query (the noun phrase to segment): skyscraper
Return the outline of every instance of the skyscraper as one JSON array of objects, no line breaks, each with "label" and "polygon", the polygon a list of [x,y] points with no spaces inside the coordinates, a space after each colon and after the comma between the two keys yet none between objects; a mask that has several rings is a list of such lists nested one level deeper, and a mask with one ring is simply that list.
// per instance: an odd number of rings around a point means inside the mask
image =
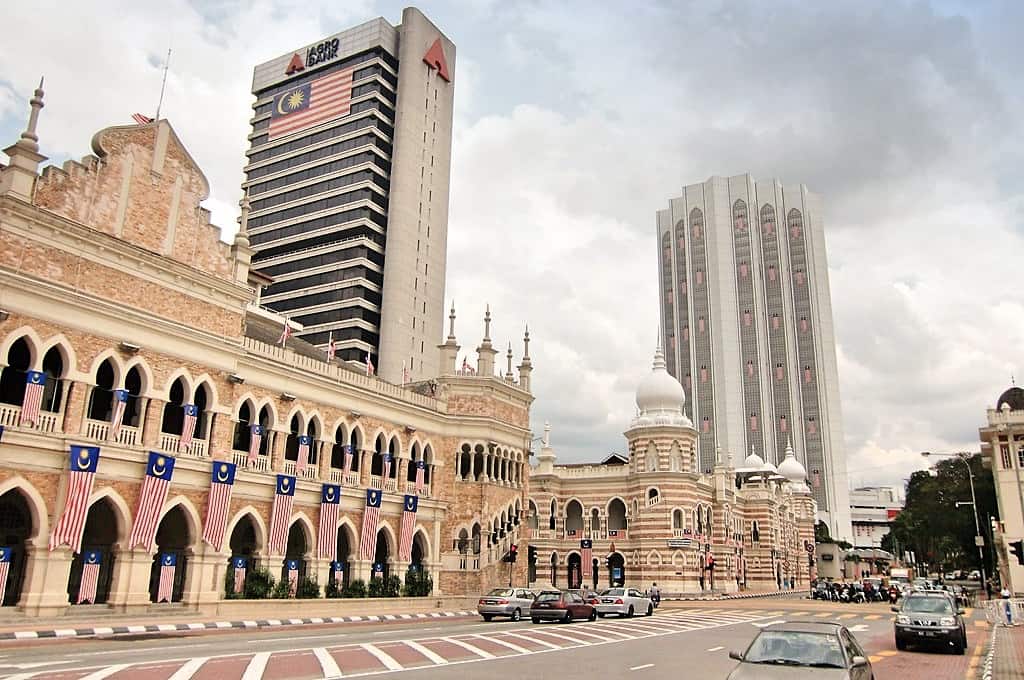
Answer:
[{"label": "skyscraper", "polygon": [[299,337],[324,347],[333,336],[340,359],[363,362],[370,353],[380,376],[395,383],[403,380],[403,368],[413,380],[438,374],[436,340],[442,335],[455,57],[455,46],[418,9],[406,8],[397,27],[379,18],[294,50],[254,68],[252,92],[256,96],[244,186],[250,197],[249,237],[254,250],[253,267],[275,280],[264,293],[261,303],[305,326]]},{"label": "skyscraper", "polygon": [[787,187],[774,180],[756,182],[748,175],[726,178],[713,177],[703,183],[684,187],[681,197],[670,199],[668,208],[657,212],[661,316],[668,369],[687,389],[692,419],[699,433],[698,452],[703,470],[714,466],[716,446],[741,459],[753,451],[766,461],[778,464],[790,439],[805,466],[821,519],[828,524],[833,536],[850,538],[850,515],[831,304],[820,198],[801,185]]}]

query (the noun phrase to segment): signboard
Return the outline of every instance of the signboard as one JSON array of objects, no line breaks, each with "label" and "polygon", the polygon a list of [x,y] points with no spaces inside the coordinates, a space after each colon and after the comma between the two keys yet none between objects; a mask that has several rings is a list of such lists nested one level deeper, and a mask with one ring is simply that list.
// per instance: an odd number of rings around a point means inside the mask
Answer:
[{"label": "signboard", "polygon": [[683,548],[690,547],[693,543],[692,539],[686,538],[673,538],[671,539],[667,539],[667,547],[672,548]]},{"label": "signboard", "polygon": [[613,567],[611,571],[613,579],[617,580],[622,578],[622,567]]}]

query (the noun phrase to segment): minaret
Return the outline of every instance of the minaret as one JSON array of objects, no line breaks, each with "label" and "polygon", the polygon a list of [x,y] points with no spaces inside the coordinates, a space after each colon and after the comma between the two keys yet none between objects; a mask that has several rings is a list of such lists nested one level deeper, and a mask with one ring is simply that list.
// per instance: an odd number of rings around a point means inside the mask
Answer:
[{"label": "minaret", "polygon": [[529,392],[529,374],[534,372],[534,365],[531,364],[529,358],[529,327],[527,326],[522,338],[522,362],[519,366],[519,387]]},{"label": "minaret", "polygon": [[247,284],[253,250],[250,244],[247,231],[247,223],[250,206],[247,190],[239,203],[240,209],[240,224],[231,250],[234,261],[234,274],[236,282],[243,284]]},{"label": "minaret", "polygon": [[507,360],[507,368],[506,373],[504,377],[507,382],[513,382],[515,377],[512,371],[512,362],[513,358],[512,347],[511,342],[509,342],[506,356]]},{"label": "minaret", "polygon": [[544,432],[541,450],[537,456],[538,465],[535,471],[536,474],[553,474],[553,468],[556,457],[550,445],[550,437],[551,427],[549,422],[545,422]]},{"label": "minaret", "polygon": [[495,372],[495,358],[498,352],[492,345],[490,335],[490,326],[491,318],[489,308],[487,304],[484,321],[485,321],[485,330],[484,337],[481,344],[477,349],[478,357],[478,364],[477,371],[480,376],[494,376]]},{"label": "minaret", "polygon": [[440,356],[440,375],[452,375],[456,373],[457,367],[456,363],[460,347],[457,343],[455,333],[455,320],[456,316],[453,299],[449,317],[450,322],[449,333],[445,343],[438,345]]},{"label": "minaret", "polygon": [[27,128],[21,135],[19,141],[3,150],[10,158],[9,165],[0,172],[0,195],[9,195],[28,202],[32,200],[40,163],[48,158],[39,153],[38,137],[36,131],[39,113],[43,106],[43,78],[30,101],[31,110]]}]

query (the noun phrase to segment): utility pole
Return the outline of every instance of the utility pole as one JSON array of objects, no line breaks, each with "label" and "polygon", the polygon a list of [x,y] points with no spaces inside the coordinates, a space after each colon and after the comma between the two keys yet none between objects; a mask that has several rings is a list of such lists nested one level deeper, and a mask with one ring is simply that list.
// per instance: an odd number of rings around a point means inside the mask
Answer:
[{"label": "utility pole", "polygon": [[981,532],[975,493],[973,473],[968,458],[971,454],[967,452],[960,452],[949,454],[935,454],[931,452],[922,452],[922,456],[926,457],[934,455],[954,458],[958,459],[965,464],[968,472],[972,501],[971,499],[972,513],[976,527],[975,542],[978,549],[981,577],[981,582],[983,586],[987,581],[987,577],[984,562],[984,539]]}]

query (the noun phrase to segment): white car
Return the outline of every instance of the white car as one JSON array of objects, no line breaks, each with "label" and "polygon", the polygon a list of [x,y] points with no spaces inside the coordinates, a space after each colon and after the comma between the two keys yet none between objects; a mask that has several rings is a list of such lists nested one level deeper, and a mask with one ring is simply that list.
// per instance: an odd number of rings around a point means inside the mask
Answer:
[{"label": "white car", "polygon": [[617,614],[621,617],[631,617],[636,614],[653,615],[654,607],[652,600],[635,588],[612,588],[601,591],[599,601],[596,607],[599,618],[611,614]]}]

